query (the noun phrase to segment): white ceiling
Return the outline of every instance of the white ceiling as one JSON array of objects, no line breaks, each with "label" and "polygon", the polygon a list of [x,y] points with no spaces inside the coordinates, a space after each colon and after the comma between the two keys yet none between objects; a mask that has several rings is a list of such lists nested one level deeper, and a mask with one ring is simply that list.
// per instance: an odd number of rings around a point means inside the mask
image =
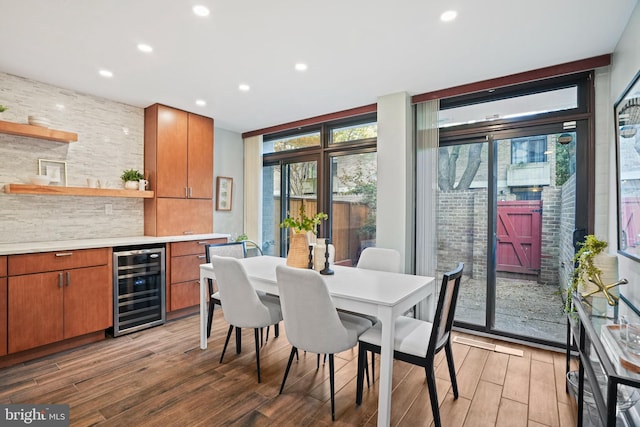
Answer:
[{"label": "white ceiling", "polygon": [[[239,132],[244,132],[374,103],[379,96],[404,91],[412,95],[605,54],[612,52],[638,0],[377,0],[101,0],[0,0],[0,71],[21,76],[140,107],[158,102],[215,118],[217,127]],[[440,14],[448,8],[458,10],[458,18],[449,24],[439,21]],[[191,10],[196,3],[210,7],[211,15],[205,18],[196,17]],[[135,46],[142,41],[155,49],[151,54],[142,54]],[[110,69],[115,74],[110,80],[97,75],[100,68]],[[309,69],[302,73],[293,70],[295,62],[307,62]],[[238,90],[239,83],[249,83],[251,90],[245,93]],[[195,99],[207,100],[207,107],[195,106]]]}]

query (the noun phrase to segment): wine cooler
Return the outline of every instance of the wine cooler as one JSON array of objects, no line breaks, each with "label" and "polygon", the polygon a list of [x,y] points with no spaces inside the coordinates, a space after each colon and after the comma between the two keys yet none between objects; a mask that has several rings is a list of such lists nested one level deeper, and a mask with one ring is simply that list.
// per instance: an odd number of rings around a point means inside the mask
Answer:
[{"label": "wine cooler", "polygon": [[112,333],[114,337],[165,323],[166,318],[165,301],[165,247],[138,247],[114,248],[113,259],[114,299],[114,320]]}]

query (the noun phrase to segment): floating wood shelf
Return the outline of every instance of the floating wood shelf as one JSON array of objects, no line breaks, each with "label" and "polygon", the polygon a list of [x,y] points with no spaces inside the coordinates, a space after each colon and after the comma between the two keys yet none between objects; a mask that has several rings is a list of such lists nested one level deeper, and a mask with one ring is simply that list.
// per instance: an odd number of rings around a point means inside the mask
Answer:
[{"label": "floating wood shelf", "polygon": [[15,135],[20,136],[68,143],[77,141],[78,137],[76,133],[69,132],[60,130],[56,130],[43,127],[4,121],[0,121],[0,133]]},{"label": "floating wood shelf", "polygon": [[25,184],[18,184],[12,183],[4,185],[4,192],[12,194],[46,195],[59,196],[78,196],[101,197],[116,197],[139,198],[154,198],[154,191],[146,191],[119,189],[108,189],[81,187],[44,186]]}]

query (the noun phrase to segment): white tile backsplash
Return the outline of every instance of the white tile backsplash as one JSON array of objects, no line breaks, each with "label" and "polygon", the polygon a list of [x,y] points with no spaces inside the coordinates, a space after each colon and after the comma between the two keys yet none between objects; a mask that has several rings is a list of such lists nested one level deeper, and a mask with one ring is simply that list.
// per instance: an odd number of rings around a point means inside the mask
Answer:
[{"label": "white tile backsplash", "polygon": [[[9,183],[29,183],[29,177],[38,173],[38,159],[67,161],[68,186],[87,186],[87,177],[110,181],[112,188],[121,188],[120,175],[124,169],[135,168],[142,171],[144,162],[144,109],[53,86],[25,78],[0,72],[0,103],[9,109],[0,115],[0,120],[26,123],[29,115],[43,116],[51,120],[51,128],[78,133],[78,142],[64,143],[0,134],[0,186]],[[15,243],[31,241],[131,236],[143,235],[144,208],[142,199],[96,197],[16,195],[1,192],[0,197],[0,243]],[[105,212],[105,204],[111,204],[113,213],[108,216]]]}]

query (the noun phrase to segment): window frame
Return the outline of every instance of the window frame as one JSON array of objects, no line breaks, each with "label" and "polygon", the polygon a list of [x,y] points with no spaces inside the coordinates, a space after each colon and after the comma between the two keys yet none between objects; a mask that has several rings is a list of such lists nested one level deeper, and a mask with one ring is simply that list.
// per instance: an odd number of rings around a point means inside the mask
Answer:
[{"label": "window frame", "polygon": [[[320,131],[321,145],[317,146],[263,154],[263,167],[279,165],[281,167],[288,163],[308,161],[317,161],[317,193],[318,209],[324,212],[330,212],[332,199],[331,190],[331,164],[330,157],[371,152],[377,151],[377,137],[338,143],[331,143],[331,134],[334,129],[360,124],[377,123],[377,113],[368,113],[361,115],[335,120],[263,135],[263,143],[282,138],[305,134],[316,131]],[[332,221],[331,216],[328,221],[324,221],[320,226],[319,233],[331,239]],[[285,241],[285,236],[281,235],[281,240]],[[281,202],[284,206],[284,196]],[[282,181],[281,184],[281,195],[282,193]]]}]

